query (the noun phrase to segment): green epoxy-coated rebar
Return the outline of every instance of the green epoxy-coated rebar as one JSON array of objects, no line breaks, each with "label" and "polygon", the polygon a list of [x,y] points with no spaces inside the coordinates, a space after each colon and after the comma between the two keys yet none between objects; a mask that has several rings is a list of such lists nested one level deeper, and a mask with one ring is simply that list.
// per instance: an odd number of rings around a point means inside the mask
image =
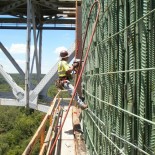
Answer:
[{"label": "green epoxy-coated rebar", "polygon": [[[147,38],[146,34],[147,24],[148,24],[147,22],[147,18],[148,17],[144,18],[143,22],[141,41],[142,46],[141,57],[141,66],[142,68],[146,68],[147,66],[147,51],[148,53],[147,46]],[[146,95],[147,88],[146,84],[147,76],[145,71],[142,71],[141,76],[141,85],[140,102],[140,115],[141,117],[145,117],[145,105],[147,100]],[[139,137],[138,141],[140,148],[143,148],[144,142],[145,144],[144,137],[144,122],[142,121],[140,121],[140,126]],[[143,17],[147,12],[147,0],[144,0],[143,3]]]},{"label": "green epoxy-coated rebar", "polygon": [[[103,155],[110,155],[119,154],[121,151],[127,155],[155,154],[155,77],[155,14],[155,0],[100,0],[101,7],[100,18],[98,22],[97,28],[90,51],[84,73],[82,82],[85,99],[89,106],[89,110],[83,113],[84,124],[83,125],[84,134],[90,155],[96,154]],[[86,28],[86,24],[89,8],[93,2],[93,0],[84,0],[82,3],[82,34],[84,34]],[[90,19],[90,25],[84,49],[84,55],[87,48],[90,35],[93,27],[93,23],[97,10],[93,9],[93,14]]]},{"label": "green epoxy-coated rebar", "polygon": [[[155,121],[155,110],[154,112],[155,106],[155,98],[154,100],[155,92],[155,71],[153,71],[151,75],[151,100],[152,104],[151,106],[152,120]],[[154,60],[155,55],[154,50],[155,52],[155,15],[152,15],[152,19],[151,22],[152,20],[151,26],[151,30],[153,30],[151,41],[152,41],[151,48],[152,48],[151,51],[151,60],[152,64],[151,64],[153,68],[155,65],[155,58]],[[151,129],[151,138],[150,143],[152,150],[155,150],[155,127],[154,125]],[[155,1],[153,1],[152,4],[152,8],[155,8]]]}]

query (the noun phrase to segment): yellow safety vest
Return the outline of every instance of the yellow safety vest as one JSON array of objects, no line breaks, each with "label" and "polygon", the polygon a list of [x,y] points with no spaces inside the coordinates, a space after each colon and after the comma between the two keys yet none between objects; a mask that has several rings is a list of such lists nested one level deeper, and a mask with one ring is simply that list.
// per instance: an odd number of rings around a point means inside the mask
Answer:
[{"label": "yellow safety vest", "polygon": [[63,60],[59,62],[58,65],[58,75],[59,77],[63,77],[66,76],[66,71],[68,71],[70,67],[70,65],[66,62],[68,61],[63,61]]}]

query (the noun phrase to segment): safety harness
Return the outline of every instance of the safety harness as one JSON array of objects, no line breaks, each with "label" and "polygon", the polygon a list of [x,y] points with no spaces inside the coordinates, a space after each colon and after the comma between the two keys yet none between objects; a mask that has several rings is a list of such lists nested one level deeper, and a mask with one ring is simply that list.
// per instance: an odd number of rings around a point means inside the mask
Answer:
[{"label": "safety harness", "polygon": [[[59,78],[55,81],[55,84],[57,88],[62,90],[65,88],[63,88],[65,83],[69,83],[72,78],[72,74],[69,73],[68,75],[67,72],[64,72],[62,64],[62,62],[60,62],[60,64],[58,68],[59,68],[58,73],[60,75],[60,74],[63,75],[65,74],[65,76],[59,76]],[[74,65],[74,71],[75,73],[78,66],[79,66],[79,62],[75,62],[73,63]]]},{"label": "safety harness", "polygon": [[64,89],[63,86],[64,88],[64,83],[69,83],[69,81],[67,77],[59,77],[55,82],[56,87],[59,89],[63,90]]}]

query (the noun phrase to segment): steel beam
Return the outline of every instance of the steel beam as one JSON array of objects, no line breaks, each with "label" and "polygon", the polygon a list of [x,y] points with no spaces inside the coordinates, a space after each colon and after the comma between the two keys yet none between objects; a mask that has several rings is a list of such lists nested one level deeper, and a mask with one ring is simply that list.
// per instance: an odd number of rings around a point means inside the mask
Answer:
[{"label": "steel beam", "polygon": [[46,2],[48,1],[36,0],[34,0],[33,2],[42,6],[44,6],[53,10],[58,11],[57,9],[58,7],[58,5],[57,5],[52,2],[50,4],[50,1]]},{"label": "steel beam", "polygon": [[23,78],[25,75],[23,71],[14,59],[11,55],[3,45],[0,41],[0,47],[1,49],[4,53],[14,66],[20,74]]},{"label": "steel beam", "polygon": [[18,7],[24,4],[26,4],[26,1],[24,0],[19,0],[21,1],[16,0],[15,2],[14,0],[14,3],[9,4],[6,6],[2,8],[1,7],[0,14],[3,14]]},{"label": "steel beam", "polygon": [[76,8],[68,7],[59,7],[58,10],[64,10],[62,11],[66,10],[69,11],[67,10],[71,10],[74,11],[72,10],[76,11]]},{"label": "steel beam", "polygon": [[[0,105],[7,106],[22,106],[20,107],[25,106],[26,106],[26,103],[23,101],[19,101],[15,99],[10,99],[0,98]],[[45,105],[39,104],[37,104],[37,105],[31,102],[30,101],[29,107],[36,110],[46,113],[48,112],[49,108],[50,107]]]},{"label": "steel beam", "polygon": [[26,102],[26,106],[29,107],[29,99],[30,83],[29,79],[30,67],[29,69],[30,65],[30,51],[31,35],[31,0],[27,0],[27,40],[26,55],[26,61],[25,76],[25,92]]},{"label": "steel beam", "polygon": [[21,23],[26,23],[27,21],[27,19],[25,18],[0,18],[0,22],[2,26],[3,23],[10,23],[8,24],[12,23],[16,23],[14,24]]},{"label": "steel beam", "polygon": [[40,104],[35,104],[31,102],[29,104],[29,108],[31,108],[42,112],[47,113],[49,109],[49,106],[44,105]]},{"label": "steel beam", "polygon": [[2,66],[0,64],[0,72],[1,74],[10,86],[11,86],[12,90],[13,93],[15,97],[19,100],[23,99],[24,97],[24,90],[15,83],[15,82],[9,74],[5,72]]},{"label": "steel beam", "polygon": [[32,11],[31,9],[32,16],[32,20],[33,32],[34,46],[34,57],[36,61],[36,68],[38,81],[39,83],[39,79],[40,77],[38,76],[39,70],[38,66],[39,68],[38,64],[39,65],[38,61],[38,57],[37,42],[36,27],[35,12],[35,8],[33,4],[32,5]]},{"label": "steel beam", "polygon": [[[36,29],[41,30],[75,30],[75,27],[39,27]],[[9,29],[20,30],[24,30],[28,28],[25,26],[0,26],[0,29]],[[32,28],[31,27],[31,29],[32,29]]]},{"label": "steel beam", "polygon": [[[42,35],[43,31],[41,30],[39,30],[38,34],[39,32],[39,37],[38,35],[39,39],[38,37],[39,41],[39,70],[40,68],[39,73],[41,76],[42,71],[41,73],[41,68],[42,62],[41,64],[42,60]],[[41,23],[40,27],[44,26],[42,25]]]},{"label": "steel beam", "polygon": [[21,102],[15,99],[12,99],[0,98],[0,105],[9,106],[25,106],[25,102]]}]

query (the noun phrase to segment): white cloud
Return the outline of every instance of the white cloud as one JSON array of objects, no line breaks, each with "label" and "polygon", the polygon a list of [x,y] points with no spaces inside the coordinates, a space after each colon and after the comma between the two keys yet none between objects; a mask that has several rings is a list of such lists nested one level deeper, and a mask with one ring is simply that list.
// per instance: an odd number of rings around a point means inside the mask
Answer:
[{"label": "white cloud", "polygon": [[16,61],[20,66],[20,64],[24,64],[24,66],[26,61],[24,60],[16,60]]},{"label": "white cloud", "polygon": [[[12,44],[10,48],[7,50],[11,53],[18,54],[20,54],[26,53],[26,44]],[[34,49],[34,47],[32,44],[31,46],[31,50],[33,53]]]},{"label": "white cloud", "polygon": [[59,47],[58,47],[53,51],[58,54],[63,50],[67,50],[67,48],[63,46]]},{"label": "white cloud", "polygon": [[[0,64],[2,65],[4,70],[9,73],[17,73],[18,72],[12,63],[7,59],[3,59]],[[15,60],[23,71],[25,70],[25,61],[20,59],[15,59]]]},{"label": "white cloud", "polygon": [[12,44],[10,48],[9,47],[9,52],[14,53],[19,53],[17,54],[21,53],[25,53],[26,51],[26,45],[24,44]]}]

